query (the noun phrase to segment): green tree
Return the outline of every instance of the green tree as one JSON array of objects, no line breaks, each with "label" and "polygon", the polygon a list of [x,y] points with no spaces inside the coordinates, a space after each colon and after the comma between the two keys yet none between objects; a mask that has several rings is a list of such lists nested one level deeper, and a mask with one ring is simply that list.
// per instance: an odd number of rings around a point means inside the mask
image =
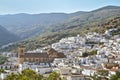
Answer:
[{"label": "green tree", "polygon": [[20,73],[16,74],[12,73],[5,78],[4,80],[43,80],[44,78],[42,75],[38,74],[34,71],[29,69],[26,69],[24,70]]},{"label": "green tree", "polygon": [[111,76],[110,79],[111,80],[120,80],[120,72],[118,71],[117,70],[116,74]]},{"label": "green tree", "polygon": [[48,80],[62,80],[62,78],[61,78],[59,73],[55,72],[52,72],[47,79]]},{"label": "green tree", "polygon": [[48,78],[47,78],[42,75],[38,74],[34,71],[30,69],[26,69],[24,70],[20,73],[16,74],[12,73],[10,75],[6,75],[8,76],[3,80],[62,80],[62,78],[61,78],[59,73],[55,72],[52,72],[49,76]]},{"label": "green tree", "polygon": [[4,69],[0,69],[0,73],[5,73],[6,71]]},{"label": "green tree", "polygon": [[85,51],[82,55],[82,57],[87,57],[88,55],[87,51],[86,53]]},{"label": "green tree", "polygon": [[97,50],[94,50],[90,52],[90,55],[96,55],[97,54]]},{"label": "green tree", "polygon": [[11,75],[7,75],[7,77],[3,80],[18,80],[18,75],[13,73],[9,74]]},{"label": "green tree", "polygon": [[110,78],[110,80],[117,80],[118,79],[116,75],[112,75]]}]

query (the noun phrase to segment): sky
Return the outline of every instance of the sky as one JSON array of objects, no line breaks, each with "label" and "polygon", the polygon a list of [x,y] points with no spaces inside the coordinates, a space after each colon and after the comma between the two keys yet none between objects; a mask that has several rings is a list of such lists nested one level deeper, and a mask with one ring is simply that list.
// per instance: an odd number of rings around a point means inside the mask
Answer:
[{"label": "sky", "polygon": [[0,14],[9,14],[24,13],[34,14],[45,13],[54,13],[52,12],[56,13],[59,12],[70,13],[78,11],[89,11],[94,10],[101,7],[110,5],[119,6],[120,6],[120,0],[0,0]]}]

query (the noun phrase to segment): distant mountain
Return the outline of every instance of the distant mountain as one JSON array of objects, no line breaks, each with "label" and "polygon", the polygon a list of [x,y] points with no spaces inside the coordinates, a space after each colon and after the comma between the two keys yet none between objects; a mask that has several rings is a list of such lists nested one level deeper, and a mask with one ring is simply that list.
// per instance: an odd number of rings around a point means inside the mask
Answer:
[{"label": "distant mountain", "polygon": [[3,45],[5,45],[12,42],[19,40],[20,38],[10,32],[4,28],[0,25],[0,47]]},{"label": "distant mountain", "polygon": [[69,18],[77,16],[82,15],[88,12],[86,11],[80,11],[76,12],[67,14],[69,15]]},{"label": "distant mountain", "polygon": [[[25,45],[26,45],[27,50],[28,49],[37,49],[35,48],[46,46],[55,42],[56,42],[62,38],[70,36],[74,36],[78,34],[83,34],[90,31],[103,32],[107,29],[112,27],[116,27],[120,28],[120,7],[118,6],[106,6],[89,12],[78,12],[69,14],[63,14],[61,15],[63,18],[56,22],[52,24],[48,25],[44,25],[44,30],[42,34],[40,35],[38,35],[34,37],[32,37],[26,40],[19,42],[21,43]],[[10,47],[6,48],[7,51],[9,49],[7,48],[15,49],[15,45],[17,48],[18,44],[14,44],[12,48]],[[53,16],[49,19],[52,20],[56,17],[55,16]],[[39,33],[40,31],[39,32],[40,27],[38,25],[37,29]],[[30,30],[30,28],[32,33],[33,31],[34,30],[29,27],[28,29]],[[62,16],[64,15],[64,17]],[[32,28],[34,28],[33,26]],[[68,17],[65,17],[66,16]]]},{"label": "distant mountain", "polygon": [[112,35],[120,35],[120,16],[116,17],[112,18],[112,17],[107,19],[107,20],[101,23],[102,22],[95,23],[97,22],[93,23],[93,22],[89,24],[93,24],[95,25],[90,25],[89,29],[88,27],[81,28],[77,28],[79,27],[73,29],[69,29],[57,32],[53,32],[46,35],[39,36],[30,38],[30,39],[25,40],[12,45],[1,50],[0,51],[4,51],[15,50],[17,51],[18,46],[23,45],[25,45],[27,51],[28,50],[32,50],[37,48],[46,46],[59,41],[62,37],[63,38],[71,36],[76,36],[77,34],[81,34],[81,36],[83,32],[84,33],[83,36],[86,32],[90,32],[93,31],[101,33],[102,31],[102,33],[106,31],[105,30],[112,28],[118,28],[118,32],[116,32]]},{"label": "distant mountain", "polygon": [[23,38],[25,38],[30,37],[42,32],[51,25],[61,22],[64,22],[62,21],[66,20],[71,17],[77,15],[85,13],[83,12],[79,12],[70,14],[60,13],[51,13],[35,14],[23,14],[25,13],[10,15],[0,15],[0,24],[4,26],[5,26],[6,30],[7,28],[8,30],[13,32],[19,36]]},{"label": "distant mountain", "polygon": [[[30,49],[35,48],[48,45],[53,43],[56,42],[62,38],[70,36],[74,36],[78,34],[83,34],[90,31],[94,31],[103,33],[107,28],[108,27],[110,26],[111,29],[111,26],[114,27],[120,27],[120,7],[112,6],[107,6],[93,11],[87,12],[83,12],[82,14],[78,15],[75,16],[75,15],[66,20],[65,21],[51,26],[46,30],[44,34],[34,37],[33,37],[30,39],[25,41],[24,43],[26,42],[25,46],[26,45],[28,48],[28,45],[32,47],[27,49]],[[113,21],[116,21],[116,23],[115,22]],[[116,26],[114,25],[116,24]]]},{"label": "distant mountain", "polygon": [[105,6],[101,8],[94,10],[95,11],[106,10],[108,10],[111,9],[109,10],[114,9],[120,9],[120,6],[116,6],[108,5],[110,6]]},{"label": "distant mountain", "polygon": [[98,9],[88,12],[87,12],[83,14],[78,15],[74,17],[72,17],[68,19],[62,23],[58,24],[55,25],[50,27],[49,29],[53,32],[56,32],[62,30],[71,29],[69,28],[83,27],[87,26],[90,27],[89,23],[95,22],[93,23],[97,22],[95,23],[99,22],[103,22],[109,18],[113,17],[118,16],[120,15],[120,7],[116,6],[105,6],[107,7],[103,7],[99,9]]},{"label": "distant mountain", "polygon": [[35,14],[27,14],[23,13],[10,15],[0,15],[0,24],[4,26],[5,26],[5,28],[12,32],[13,32],[17,35],[24,39],[25,38],[31,37],[32,36],[39,35],[39,34],[44,32],[45,31],[50,31],[55,32],[61,30],[63,30],[71,28],[76,28],[74,27],[79,26],[81,27],[85,25],[86,25],[86,23],[97,21],[103,21],[108,18],[112,16],[115,16],[120,14],[120,7],[118,6],[107,6],[91,11],[88,12],[80,11],[68,14],[64,13],[51,13]]}]

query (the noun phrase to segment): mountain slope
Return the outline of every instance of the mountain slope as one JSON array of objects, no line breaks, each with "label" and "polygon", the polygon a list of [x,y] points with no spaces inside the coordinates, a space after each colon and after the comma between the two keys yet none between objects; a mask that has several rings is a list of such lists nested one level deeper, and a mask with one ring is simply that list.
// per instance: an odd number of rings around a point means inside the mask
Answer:
[{"label": "mountain slope", "polygon": [[46,35],[34,37],[28,40],[22,42],[21,44],[27,45],[26,46],[27,49],[31,49],[31,50],[36,48],[46,46],[50,44],[54,43],[58,41],[62,38],[68,37],[71,36],[76,36],[78,34],[82,34],[80,35],[84,34],[83,35],[88,32],[94,31],[100,33],[104,33],[105,31],[106,30],[112,28],[118,28],[120,31],[120,16],[117,16],[113,18],[108,18],[108,19],[101,23],[101,22],[96,23],[95,21],[95,23],[91,22],[90,24],[93,24],[88,26],[90,27],[86,27],[86,26],[83,28],[78,27],[70,29],[62,30],[58,32],[53,32]]},{"label": "mountain slope", "polygon": [[110,26],[111,29],[111,25],[113,27],[115,27],[115,25],[118,27],[120,27],[120,7],[112,6],[107,6],[102,8],[101,8],[93,11],[84,13],[85,14],[78,15],[68,19],[69,20],[64,21],[64,23],[57,24],[53,26],[52,26],[43,34],[39,36],[35,37],[33,37],[33,38],[26,41],[24,42],[26,42],[26,46],[30,46],[32,47],[27,49],[30,49],[35,48],[48,45],[52,43],[56,42],[62,38],[70,36],[74,36],[78,34],[83,34],[90,31],[94,31],[102,33]]},{"label": "mountain slope", "polygon": [[96,23],[99,22],[104,22],[106,19],[117,16],[118,15],[120,15],[120,7],[116,6],[108,6],[95,10],[88,12],[85,13],[78,16],[77,16],[70,18],[62,23],[60,24],[55,25],[50,27],[49,30],[52,30],[50,31],[54,32],[62,30],[65,30],[70,28],[74,28],[80,26],[78,27],[88,26],[89,23],[96,22]]},{"label": "mountain slope", "polygon": [[13,32],[19,36],[23,38],[25,38],[30,37],[42,32],[47,28],[48,28],[48,26],[61,22],[62,22],[67,19],[73,16],[81,14],[84,14],[84,12],[79,12],[70,14],[60,13],[52,13],[36,14],[23,14],[25,13],[10,15],[1,15],[0,18],[0,24],[4,26],[5,26],[6,30],[7,28],[8,30]]},{"label": "mountain slope", "polygon": [[[87,12],[85,12],[81,13],[81,12],[76,14],[72,13],[73,16],[71,16],[67,19],[62,21],[64,21],[65,22],[61,22],[48,27],[45,32],[41,35],[36,36],[20,42],[20,43],[15,44],[5,49],[6,50],[10,49],[14,49],[18,47],[19,45],[20,44],[25,45],[28,50],[37,49],[35,48],[46,46],[55,42],[56,42],[62,38],[70,36],[74,36],[78,34],[83,34],[87,32],[94,31],[102,33],[108,28],[110,27],[111,28],[110,26],[115,27],[115,25],[118,27],[120,27],[120,7],[112,6],[107,6],[93,11]],[[68,15],[70,15],[69,13]]]},{"label": "mountain slope", "polygon": [[[47,26],[48,28],[48,26],[63,20],[67,18],[69,16],[65,16],[67,15],[62,13],[60,14],[37,14],[35,15],[25,14],[21,13],[23,14],[8,15],[1,15],[0,18],[0,24],[4,26],[5,26],[6,30],[7,28],[8,30],[13,32],[19,36],[23,38],[29,37],[35,35],[36,33],[34,32],[39,32],[43,31]],[[36,30],[39,28],[39,31]]]},{"label": "mountain slope", "polygon": [[12,32],[13,32],[17,35],[23,38],[23,39],[26,38],[33,36],[38,35],[44,32],[45,31],[58,32],[56,31],[65,30],[70,28],[74,28],[78,26],[81,27],[82,27],[91,22],[99,22],[106,21],[104,20],[113,16],[119,15],[120,13],[120,7],[118,6],[107,6],[102,8],[95,10],[87,12],[81,11],[80,11],[73,13],[68,14],[64,13],[52,13],[36,14],[23,14],[25,13],[10,15],[0,15],[0,24],[4,26],[5,26],[5,28]]},{"label": "mountain slope", "polygon": [[0,25],[0,47],[3,45],[16,41],[20,39],[20,38],[13,34],[8,31]]},{"label": "mountain slope", "polygon": [[118,28],[119,30],[119,32],[118,32],[114,34],[118,34],[120,35],[120,16],[116,16],[116,17],[111,18],[113,17],[107,19],[107,20],[101,23],[102,22],[95,23],[97,22],[93,23],[93,22],[89,24],[93,24],[95,25],[90,25],[88,29],[88,27],[81,28],[79,27],[72,29],[74,28],[70,29],[69,29],[57,32],[53,32],[46,35],[45,34],[41,36],[33,37],[31,38],[20,42],[12,45],[3,49],[3,51],[10,50],[15,50],[17,51],[18,46],[23,45],[25,45],[27,50],[32,50],[37,48],[46,46],[59,41],[62,37],[63,38],[70,36],[76,36],[77,34],[81,34],[81,35],[86,33],[87,32],[93,31],[101,33],[102,30],[102,33],[106,30],[110,28]]}]

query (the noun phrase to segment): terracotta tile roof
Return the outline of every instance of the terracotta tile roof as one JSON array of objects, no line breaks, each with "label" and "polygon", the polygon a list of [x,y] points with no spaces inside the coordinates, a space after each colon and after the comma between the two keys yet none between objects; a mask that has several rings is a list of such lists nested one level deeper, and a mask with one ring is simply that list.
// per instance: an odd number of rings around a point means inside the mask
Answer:
[{"label": "terracotta tile roof", "polygon": [[37,52],[33,53],[29,53],[25,52],[24,55],[20,55],[20,58],[66,58],[66,57],[63,53],[59,52],[58,52],[55,50],[51,48],[46,52],[42,53],[35,53]]}]

